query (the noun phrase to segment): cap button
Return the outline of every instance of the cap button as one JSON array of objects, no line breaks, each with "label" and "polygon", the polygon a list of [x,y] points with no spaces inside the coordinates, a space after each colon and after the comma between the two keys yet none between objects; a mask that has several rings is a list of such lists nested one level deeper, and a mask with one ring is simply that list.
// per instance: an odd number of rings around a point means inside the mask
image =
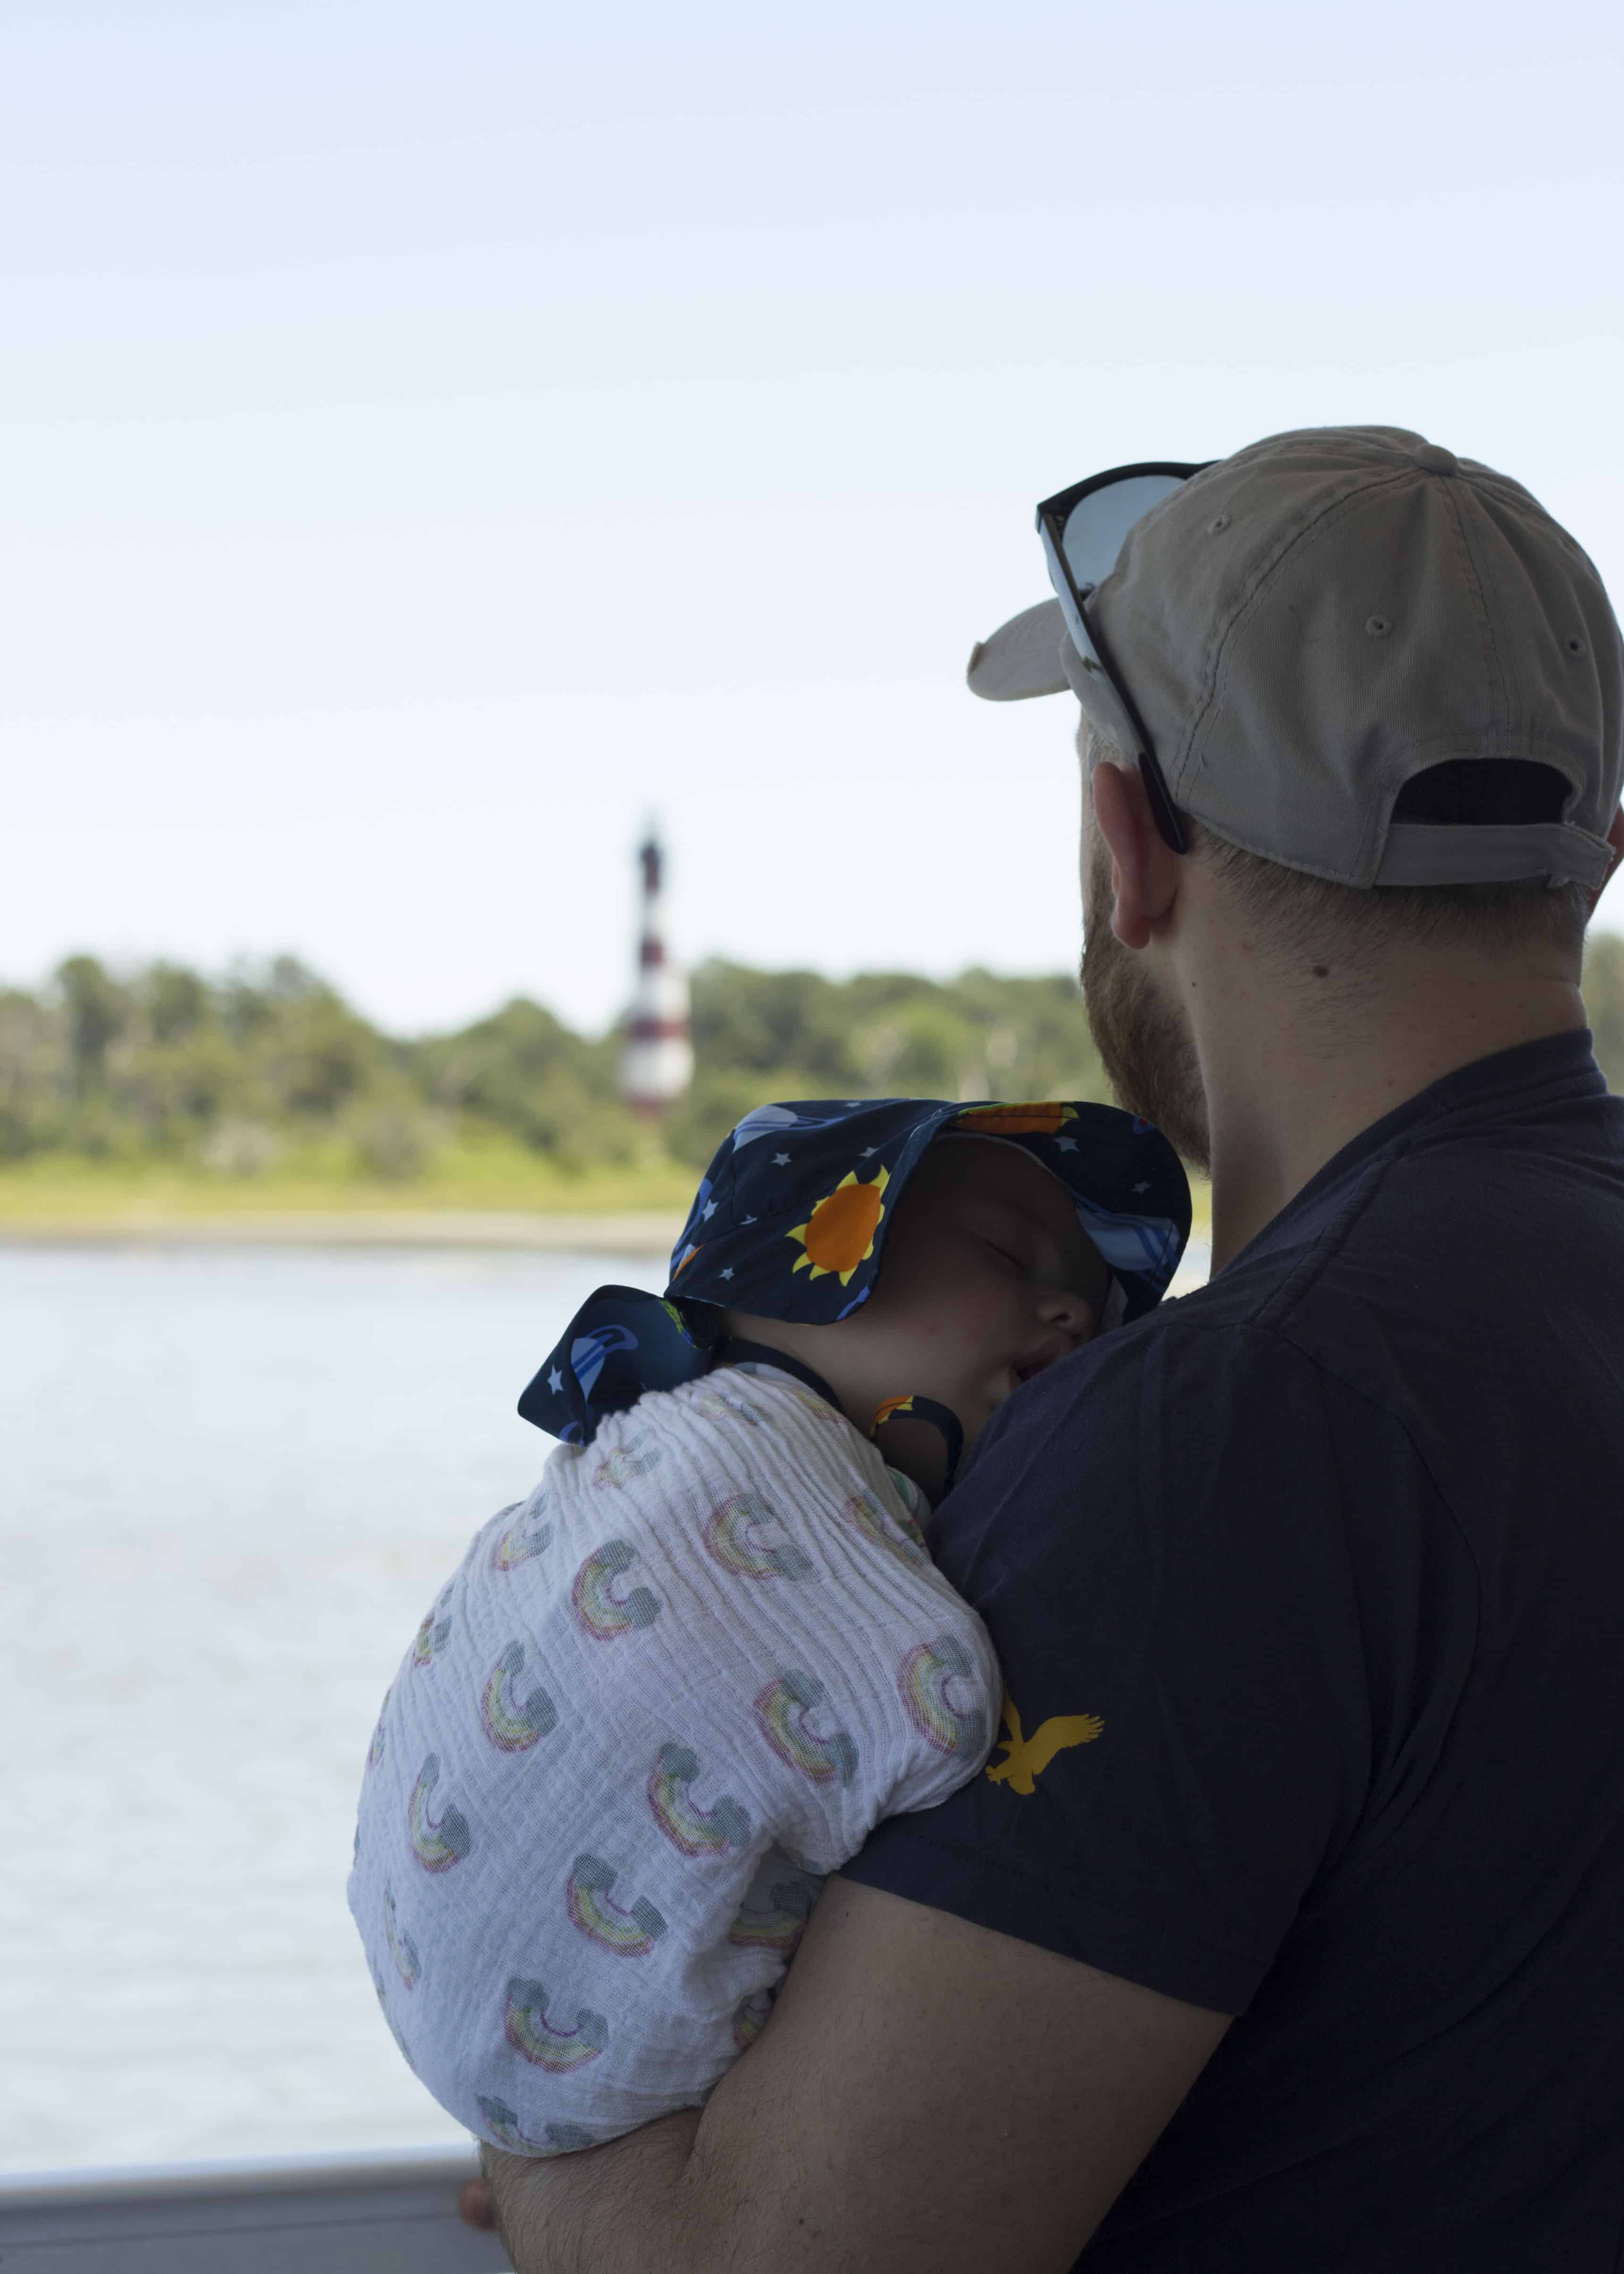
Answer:
[{"label": "cap button", "polygon": [[1412,452],[1414,463],[1425,471],[1443,475],[1451,475],[1458,471],[1458,460],[1449,449],[1430,443],[1422,443]]}]

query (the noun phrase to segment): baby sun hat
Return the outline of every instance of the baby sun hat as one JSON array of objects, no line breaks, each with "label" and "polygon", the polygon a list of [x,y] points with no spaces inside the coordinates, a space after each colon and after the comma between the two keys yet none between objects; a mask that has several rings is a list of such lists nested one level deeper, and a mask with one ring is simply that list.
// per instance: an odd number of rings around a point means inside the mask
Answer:
[{"label": "baby sun hat", "polygon": [[519,1399],[520,1415],[566,1443],[589,1443],[605,1414],[629,1409],[647,1391],[673,1388],[709,1370],[726,1307],[788,1322],[832,1324],[859,1310],[877,1282],[891,1214],[931,1142],[947,1133],[1016,1143],[1059,1179],[1121,1293],[1107,1314],[1132,1321],[1158,1303],[1184,1252],[1192,1209],[1185,1173],[1169,1142],[1154,1126],[1114,1107],[1083,1102],[963,1103],[914,1099],[800,1101],[759,1106],[738,1124],[714,1155],[673,1254],[665,1295],[618,1287],[600,1288],[586,1301]]}]

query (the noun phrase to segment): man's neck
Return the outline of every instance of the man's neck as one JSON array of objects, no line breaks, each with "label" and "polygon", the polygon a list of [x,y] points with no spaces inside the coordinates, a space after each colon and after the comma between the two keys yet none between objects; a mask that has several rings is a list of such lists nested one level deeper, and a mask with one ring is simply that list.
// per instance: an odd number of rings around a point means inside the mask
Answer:
[{"label": "man's neck", "polygon": [[1559,972],[1411,957],[1374,983],[1321,998],[1300,983],[1272,983],[1270,975],[1258,968],[1230,975],[1233,985],[1214,984],[1214,974],[1189,999],[1208,1109],[1213,1183],[1213,1270],[1219,1270],[1294,1198],[1324,1165],[1361,1133],[1453,1071],[1518,1044],[1584,1026],[1586,1018],[1576,983]]}]

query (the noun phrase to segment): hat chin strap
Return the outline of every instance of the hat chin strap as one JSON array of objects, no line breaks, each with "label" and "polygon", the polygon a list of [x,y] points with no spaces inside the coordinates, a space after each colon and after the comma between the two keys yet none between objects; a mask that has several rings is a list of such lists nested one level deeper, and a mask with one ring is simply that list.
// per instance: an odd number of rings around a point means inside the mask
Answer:
[{"label": "hat chin strap", "polygon": [[837,1414],[844,1412],[839,1398],[825,1379],[803,1361],[771,1345],[740,1337],[723,1335],[712,1345],[711,1366],[718,1367],[746,1365],[766,1366],[795,1377],[825,1400]]},{"label": "hat chin strap", "polygon": [[[957,1414],[944,1404],[918,1393],[887,1398],[876,1410],[868,1434],[883,1454],[887,1453],[881,1432],[916,1423],[931,1431],[940,1442],[943,1472],[940,1482],[927,1481],[900,1457],[893,1463],[924,1489],[933,1509],[954,1484],[964,1450],[965,1432]],[[1096,1333],[1120,1324],[1125,1314],[1127,1297],[1123,1281],[1112,1272]]]},{"label": "hat chin strap", "polygon": [[[939,1481],[917,1475],[914,1467],[900,1458],[895,1463],[923,1489],[933,1508],[952,1486],[964,1451],[965,1432],[957,1414],[944,1404],[919,1394],[909,1394],[883,1400],[876,1409],[868,1434],[883,1456],[886,1450],[881,1432],[905,1428],[914,1423],[930,1430],[940,1442],[943,1472]],[[893,1449],[901,1451],[893,1438]]]}]

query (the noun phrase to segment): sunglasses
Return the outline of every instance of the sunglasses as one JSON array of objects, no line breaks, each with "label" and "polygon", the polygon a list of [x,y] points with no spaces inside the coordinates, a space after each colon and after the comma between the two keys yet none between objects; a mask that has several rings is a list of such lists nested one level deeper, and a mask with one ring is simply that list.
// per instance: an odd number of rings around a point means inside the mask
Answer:
[{"label": "sunglasses", "polygon": [[1048,560],[1050,578],[1070,636],[1085,671],[1100,675],[1113,692],[1135,741],[1137,762],[1159,834],[1176,854],[1187,851],[1188,839],[1142,719],[1096,624],[1089,621],[1085,605],[1116,566],[1129,531],[1154,507],[1211,461],[1199,463],[1148,463],[1122,466],[1094,475],[1038,505],[1037,525]]}]

